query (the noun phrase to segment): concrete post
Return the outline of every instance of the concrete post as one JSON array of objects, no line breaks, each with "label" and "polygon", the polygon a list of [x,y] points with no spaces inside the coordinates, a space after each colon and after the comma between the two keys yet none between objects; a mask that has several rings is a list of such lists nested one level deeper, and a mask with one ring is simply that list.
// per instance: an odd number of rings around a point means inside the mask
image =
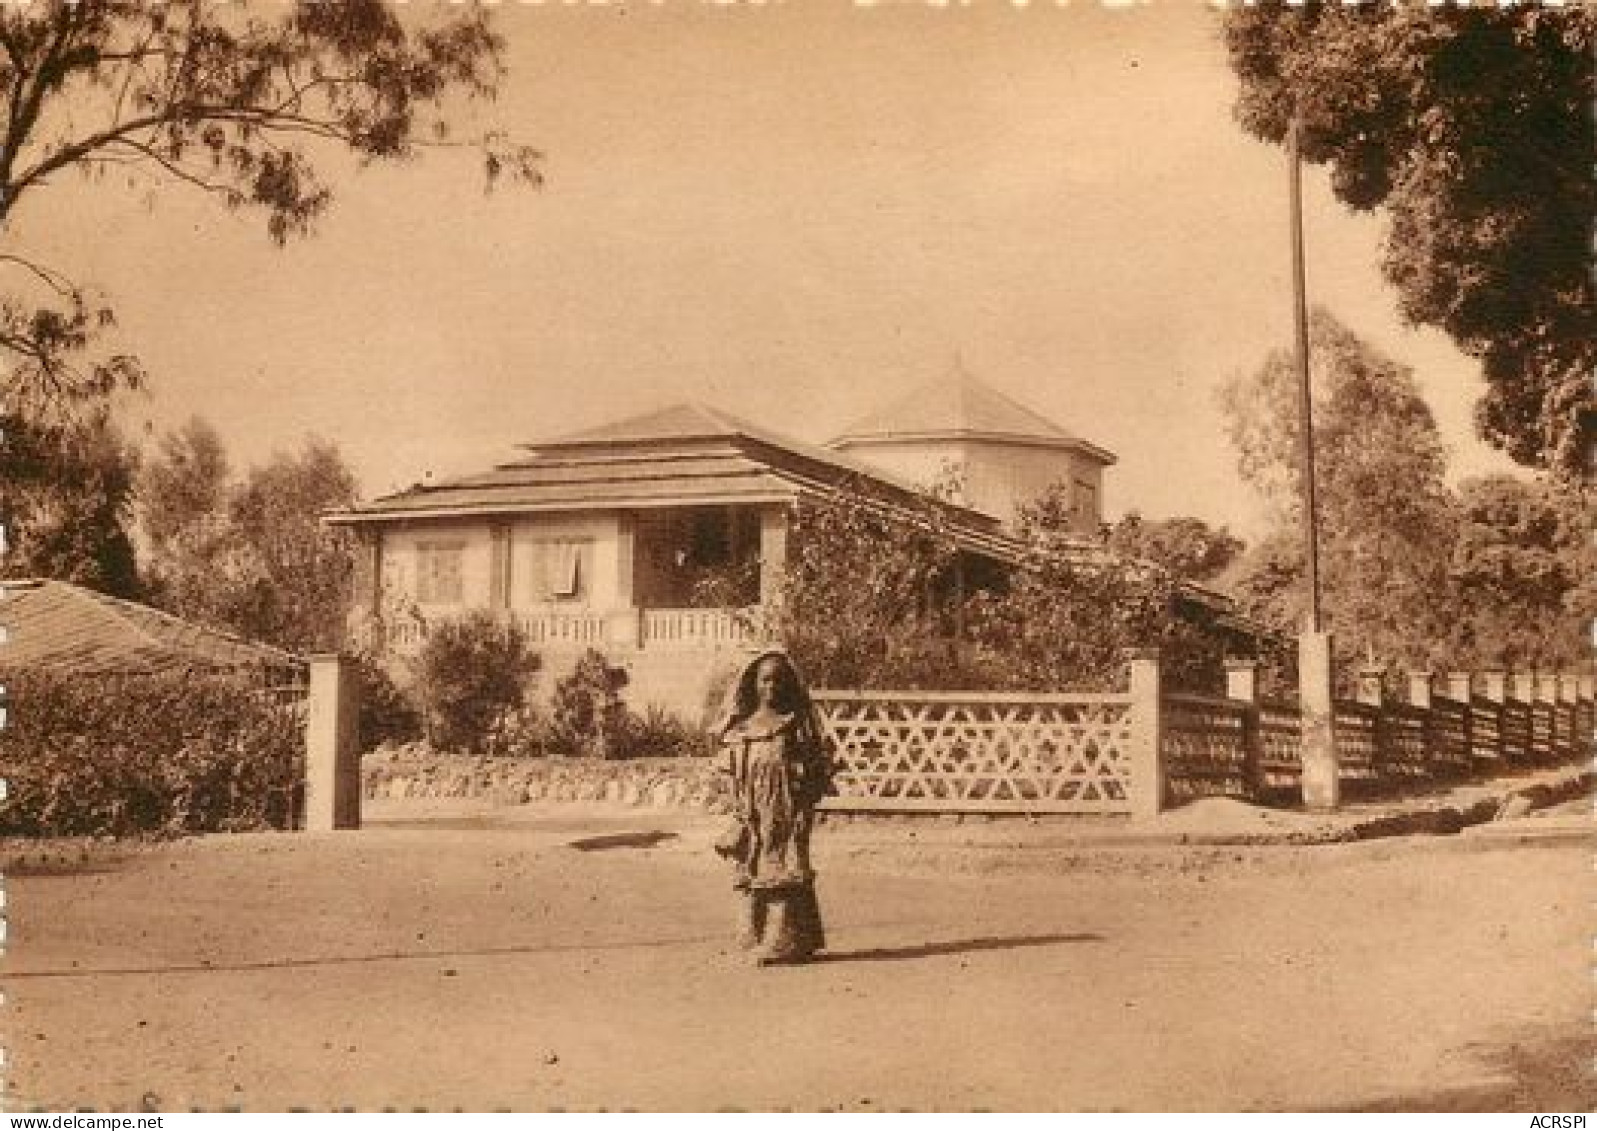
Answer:
[{"label": "concrete post", "polygon": [[1587,676],[1578,677],[1578,698],[1589,702],[1597,697],[1597,677]]},{"label": "concrete post", "polygon": [[1537,697],[1538,678],[1534,672],[1515,672],[1511,680],[1512,697],[1519,702],[1527,704],[1534,703]]},{"label": "concrete post", "polygon": [[1362,667],[1357,673],[1357,683],[1356,698],[1358,702],[1378,708],[1384,704],[1384,670],[1377,667]]},{"label": "concrete post", "polygon": [[1490,670],[1482,673],[1482,680],[1484,697],[1497,704],[1501,704],[1508,699],[1508,673],[1498,670]]},{"label": "concrete post", "polygon": [[1471,703],[1473,695],[1471,674],[1467,672],[1452,672],[1446,676],[1447,697],[1467,705]]},{"label": "concrete post", "polygon": [[1130,799],[1134,817],[1155,817],[1165,806],[1165,777],[1163,760],[1160,662],[1157,651],[1135,651],[1128,656],[1129,672],[1131,756],[1129,760],[1131,776]]},{"label": "concrete post", "polygon": [[1572,704],[1579,701],[1579,680],[1577,676],[1565,674],[1558,677],[1558,695],[1559,701]]},{"label": "concrete post", "polygon": [[786,571],[788,544],[789,510],[784,506],[774,506],[760,510],[760,590],[759,597],[761,605],[768,609],[773,607],[779,602]]},{"label": "concrete post", "polygon": [[305,827],[309,832],[359,828],[360,821],[360,779],[358,725],[359,690],[353,665],[338,655],[318,655],[310,658],[306,730]]},{"label": "concrete post", "polygon": [[1429,711],[1432,706],[1434,687],[1434,674],[1428,671],[1419,671],[1409,673],[1408,695],[1410,705],[1416,708]]},{"label": "concrete post", "polygon": [[1301,789],[1303,802],[1309,809],[1328,810],[1338,808],[1340,800],[1339,766],[1335,744],[1333,690],[1332,637],[1330,633],[1306,631],[1299,635],[1298,650],[1299,690],[1301,725]]}]

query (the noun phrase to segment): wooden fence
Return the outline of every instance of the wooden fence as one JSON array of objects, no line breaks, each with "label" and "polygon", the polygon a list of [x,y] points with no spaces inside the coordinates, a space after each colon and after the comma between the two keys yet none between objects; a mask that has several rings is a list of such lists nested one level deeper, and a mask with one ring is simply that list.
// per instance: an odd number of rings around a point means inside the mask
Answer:
[{"label": "wooden fence", "polygon": [[[1298,787],[1301,779],[1301,719],[1295,702],[1258,698],[1252,672],[1236,666],[1225,697],[1164,692],[1159,687],[1156,662],[1141,660],[1132,662],[1131,690],[1124,694],[1006,694],[900,691],[820,691],[814,696],[836,758],[838,795],[825,804],[840,810],[1121,814],[1156,812],[1163,804],[1207,796],[1264,799]],[[1375,681],[1366,681],[1357,699],[1335,701],[1333,713],[1339,776],[1377,791],[1591,757],[1595,708],[1591,680],[1547,676],[1535,682],[1535,700],[1513,698],[1531,683],[1487,678],[1484,694],[1474,694],[1474,679],[1453,676],[1448,695],[1436,694],[1428,677],[1414,678],[1407,703],[1385,702]]]}]

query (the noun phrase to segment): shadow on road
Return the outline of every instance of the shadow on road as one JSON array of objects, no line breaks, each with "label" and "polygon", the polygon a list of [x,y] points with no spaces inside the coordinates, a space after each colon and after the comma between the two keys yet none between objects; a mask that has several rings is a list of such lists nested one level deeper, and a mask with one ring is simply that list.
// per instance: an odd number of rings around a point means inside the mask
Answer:
[{"label": "shadow on road", "polygon": [[817,961],[834,962],[898,961],[960,954],[1056,945],[1060,944],[1103,941],[1103,936],[1092,933],[1078,933],[1003,937],[984,937],[938,943],[928,943],[902,947],[876,948],[850,951],[828,952],[818,957]]},{"label": "shadow on road", "polygon": [[627,832],[588,837],[568,842],[567,846],[583,852],[617,848],[649,848],[670,840],[679,839],[678,834],[657,830],[644,832]]}]

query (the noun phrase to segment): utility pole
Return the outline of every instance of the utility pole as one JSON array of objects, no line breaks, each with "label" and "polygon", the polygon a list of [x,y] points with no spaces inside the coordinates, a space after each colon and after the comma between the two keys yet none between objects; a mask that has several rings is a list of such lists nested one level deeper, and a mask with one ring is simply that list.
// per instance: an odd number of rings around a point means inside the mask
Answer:
[{"label": "utility pole", "polygon": [[1304,507],[1304,527],[1309,605],[1307,623],[1298,643],[1301,783],[1302,802],[1310,809],[1329,810],[1339,807],[1340,777],[1335,735],[1333,651],[1332,640],[1322,625],[1318,545],[1318,517],[1306,294],[1304,240],[1301,192],[1300,115],[1294,111],[1288,135],[1293,292],[1299,398],[1299,441]]},{"label": "utility pole", "polygon": [[1319,521],[1313,436],[1313,418],[1306,291],[1304,242],[1301,192],[1300,119],[1294,112],[1288,136],[1290,183],[1290,213],[1294,317],[1296,344],[1295,354],[1299,392],[1299,443],[1304,512],[1304,530],[1309,601],[1309,631],[1317,633],[1322,630],[1321,597],[1318,544]]}]

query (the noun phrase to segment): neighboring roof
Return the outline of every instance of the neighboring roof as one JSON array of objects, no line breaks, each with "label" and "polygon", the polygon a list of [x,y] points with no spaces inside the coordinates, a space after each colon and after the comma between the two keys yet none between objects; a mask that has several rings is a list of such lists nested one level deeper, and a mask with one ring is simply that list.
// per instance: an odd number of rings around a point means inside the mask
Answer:
[{"label": "neighboring roof", "polygon": [[1079,450],[1106,464],[1116,462],[1113,454],[1069,432],[1000,391],[974,378],[958,360],[943,376],[914,389],[900,399],[862,419],[830,442],[829,447],[838,448],[931,440],[974,439]]},{"label": "neighboring roof", "polygon": [[0,621],[5,630],[4,644],[0,644],[0,670],[58,669],[80,674],[198,670],[283,669],[299,666],[301,660],[291,653],[194,624],[151,607],[112,597],[59,580],[1,580]]}]

